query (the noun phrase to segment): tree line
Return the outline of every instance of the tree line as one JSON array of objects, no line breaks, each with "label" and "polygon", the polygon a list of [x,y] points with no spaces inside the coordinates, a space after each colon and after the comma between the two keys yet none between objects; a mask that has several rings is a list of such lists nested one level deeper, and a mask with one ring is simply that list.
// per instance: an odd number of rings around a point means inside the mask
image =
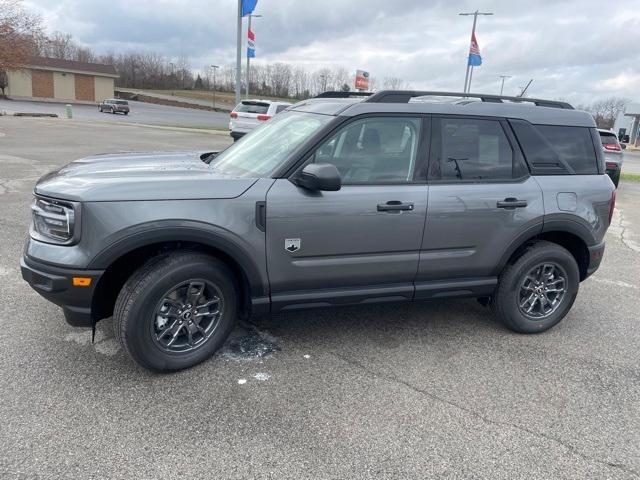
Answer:
[{"label": "tree line", "polygon": [[[209,65],[203,66],[199,71],[195,72],[187,55],[181,55],[174,59],[152,52],[137,52],[97,54],[89,48],[79,45],[69,34],[55,32],[49,35],[39,35],[35,42],[36,54],[47,57],[95,63],[113,64],[120,76],[116,81],[116,86],[143,89],[183,89],[212,90],[214,86],[214,69]],[[311,70],[299,65],[292,65],[284,62],[268,63],[254,62],[250,69],[250,91],[257,95],[280,97],[307,98],[320,92],[331,90],[349,91],[353,89],[355,72],[350,72],[344,67],[327,67]],[[215,72],[215,89],[222,91],[231,91],[235,90],[236,72],[235,64],[220,65]],[[370,90],[380,87],[387,89],[410,88],[402,79],[395,77],[387,77],[379,84],[376,78],[370,78]],[[246,89],[246,70],[242,69],[241,78],[242,89]]]}]

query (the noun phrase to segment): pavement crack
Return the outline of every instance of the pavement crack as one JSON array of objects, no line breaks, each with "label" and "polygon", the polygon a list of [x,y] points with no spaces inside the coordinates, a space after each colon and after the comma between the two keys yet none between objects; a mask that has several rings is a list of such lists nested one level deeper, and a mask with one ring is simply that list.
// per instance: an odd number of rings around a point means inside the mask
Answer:
[{"label": "pavement crack", "polygon": [[374,371],[358,361],[338,353],[332,352],[333,355],[350,365],[356,367],[372,377],[396,383],[404,386],[417,393],[461,411],[472,416],[486,424],[495,426],[512,428],[529,434],[537,438],[553,442],[563,447],[569,452],[579,457],[588,462],[594,462],[611,468],[615,468],[630,474],[637,478],[640,478],[640,473],[632,468],[624,464],[592,457],[579,451],[576,447],[561,439],[545,433],[533,430],[527,427],[514,423],[496,420],[490,418],[481,414],[474,410],[454,402],[436,394],[428,390],[417,387],[409,382],[394,375],[385,374],[378,371]]},{"label": "pavement crack", "polygon": [[624,213],[622,208],[617,207],[615,210],[611,225],[610,226],[609,232],[620,240],[624,246],[635,252],[640,252],[640,244],[637,242],[629,238],[628,231],[629,233],[628,225],[625,221]]}]

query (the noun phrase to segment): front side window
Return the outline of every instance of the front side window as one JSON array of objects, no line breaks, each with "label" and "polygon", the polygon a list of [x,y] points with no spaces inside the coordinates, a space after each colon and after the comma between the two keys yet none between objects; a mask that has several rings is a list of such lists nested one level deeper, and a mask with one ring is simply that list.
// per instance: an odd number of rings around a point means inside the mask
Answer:
[{"label": "front side window", "polygon": [[500,122],[495,120],[464,118],[435,118],[434,123],[434,132],[432,147],[430,177],[436,180],[457,181],[502,180],[512,179],[519,175],[518,169],[514,169],[514,158],[513,151]]},{"label": "front side window", "polygon": [[421,127],[421,119],[410,117],[370,117],[349,123],[320,145],[313,156],[312,161],[316,163],[330,163],[336,166],[340,173],[343,184],[377,184],[410,182],[414,179]]},{"label": "front side window", "polygon": [[335,117],[331,116],[296,112],[284,112],[254,131],[216,156],[210,164],[211,168],[217,172],[238,177],[260,178],[269,176],[288,159],[295,149]]}]

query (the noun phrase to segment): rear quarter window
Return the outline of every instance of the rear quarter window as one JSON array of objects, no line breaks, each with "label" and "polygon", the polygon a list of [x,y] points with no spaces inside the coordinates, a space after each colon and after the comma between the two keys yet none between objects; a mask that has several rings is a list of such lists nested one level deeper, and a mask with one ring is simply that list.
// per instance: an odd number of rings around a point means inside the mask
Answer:
[{"label": "rear quarter window", "polygon": [[598,157],[594,146],[591,128],[581,127],[546,125],[534,125],[521,120],[509,120],[512,126],[527,161],[536,175],[588,174],[598,174]]}]

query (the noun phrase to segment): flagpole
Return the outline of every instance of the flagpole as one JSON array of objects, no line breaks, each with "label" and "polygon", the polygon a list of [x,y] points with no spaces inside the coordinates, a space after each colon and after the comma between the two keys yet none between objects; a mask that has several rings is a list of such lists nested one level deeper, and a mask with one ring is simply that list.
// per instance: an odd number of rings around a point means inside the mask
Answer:
[{"label": "flagpole", "polygon": [[[249,96],[249,92],[250,72],[250,58],[249,53],[247,47],[247,51],[246,84],[246,97],[248,100]],[[252,22],[252,16],[250,13],[248,16],[248,25],[247,36],[251,30]]]},{"label": "flagpole", "polygon": [[[476,29],[477,19],[478,15],[493,15],[493,12],[480,12],[477,10],[474,12],[459,13],[460,16],[469,16],[473,15],[474,19],[472,29],[469,52],[473,43],[473,39]],[[469,63],[469,58],[467,55],[467,63],[464,88],[464,93],[470,92],[470,84],[472,72],[472,67]]]},{"label": "flagpole", "polygon": [[474,68],[475,67],[471,66],[471,67],[469,75],[468,87],[467,85],[468,90],[464,93],[470,93],[471,91],[471,85]]},{"label": "flagpole", "polygon": [[241,60],[242,38],[242,0],[238,0],[237,28],[237,44],[236,67],[235,97],[235,105],[239,104],[241,100]]}]

